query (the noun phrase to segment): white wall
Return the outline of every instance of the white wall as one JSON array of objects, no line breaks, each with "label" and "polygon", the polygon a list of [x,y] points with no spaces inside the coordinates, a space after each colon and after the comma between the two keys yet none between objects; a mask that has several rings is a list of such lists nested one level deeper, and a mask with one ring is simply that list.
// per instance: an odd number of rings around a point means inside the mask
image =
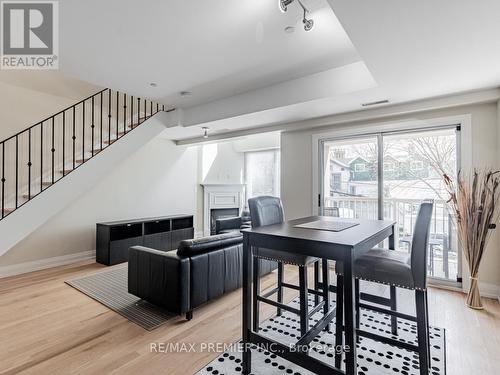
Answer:
[{"label": "white wall", "polygon": [[82,95],[78,100],[73,97],[74,92],[69,90],[65,91],[59,90],[53,92],[63,95],[73,95],[71,96],[61,96],[32,89],[28,87],[22,87],[4,82],[7,77],[4,72],[0,77],[3,81],[0,81],[0,141],[46,118],[71,105],[93,93],[98,91],[97,87],[91,85],[87,85],[78,92]]},{"label": "white wall", "polygon": [[200,157],[200,161],[202,172],[200,183],[213,184],[239,184],[243,183],[244,159],[244,153],[235,150],[232,141],[210,144],[201,146]]},{"label": "white wall", "polygon": [[[379,118],[374,120],[348,124],[298,131],[286,132],[282,133],[281,144],[282,163],[281,194],[287,217],[289,219],[310,215],[312,211],[312,135],[338,129],[345,129],[379,123],[385,121]],[[415,119],[427,119],[467,114],[472,114],[472,162],[474,166],[486,167],[498,167],[500,163],[500,156],[498,150],[500,143],[499,106],[495,103],[466,106],[449,109],[424,112],[417,114],[390,118],[391,121]],[[500,235],[493,237],[483,262],[480,275],[482,283],[489,284],[491,288],[497,288],[500,284],[500,253],[499,249]]]},{"label": "white wall", "polygon": [[112,220],[174,214],[196,214],[196,198],[198,169],[198,147],[177,146],[167,140],[156,138],[120,163],[107,177],[61,212],[19,243],[0,259],[0,275],[3,268],[21,263],[95,250],[95,223]]}]

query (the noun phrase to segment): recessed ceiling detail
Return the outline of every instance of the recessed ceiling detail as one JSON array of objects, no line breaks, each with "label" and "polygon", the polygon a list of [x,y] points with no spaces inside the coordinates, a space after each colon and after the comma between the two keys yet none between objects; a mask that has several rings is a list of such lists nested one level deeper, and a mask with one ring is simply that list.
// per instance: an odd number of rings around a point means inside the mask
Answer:
[{"label": "recessed ceiling detail", "polygon": [[388,98],[383,100],[381,100],[375,101],[362,103],[361,105],[364,107],[375,106],[375,105],[388,104],[389,102]]},{"label": "recessed ceiling detail", "polygon": [[[299,0],[286,2],[287,12],[278,11],[279,0],[226,1],[228,0],[194,1],[149,0],[147,8],[139,2],[85,0],[66,0],[60,11],[60,64],[62,73],[103,87],[109,87],[141,97],[151,96],[152,90],[144,81],[144,75],[153,72],[158,86],[154,91],[156,100],[184,111],[177,139],[200,135],[200,126],[209,126],[213,135],[221,128],[251,128],[361,110],[360,104],[383,98],[390,98],[390,105],[471,90],[500,86],[500,25],[498,19],[500,4],[499,0],[483,0],[482,7],[471,1],[457,0],[403,2],[395,0],[300,0],[309,10],[306,18],[314,20],[314,27],[308,32],[285,33],[284,29],[290,25],[298,31],[305,26]],[[178,94],[182,91],[192,91],[195,95],[187,97]],[[92,18],[92,29],[85,23]],[[460,27],[456,27],[456,19],[462,20]]]}]

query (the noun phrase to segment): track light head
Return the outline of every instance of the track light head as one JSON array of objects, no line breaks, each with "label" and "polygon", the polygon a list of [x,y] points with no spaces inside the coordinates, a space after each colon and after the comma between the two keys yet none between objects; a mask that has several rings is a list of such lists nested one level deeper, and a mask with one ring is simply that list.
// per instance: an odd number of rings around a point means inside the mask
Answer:
[{"label": "track light head", "polygon": [[314,21],[312,19],[308,19],[304,18],[303,20],[304,28],[305,31],[311,31],[314,25]]},{"label": "track light head", "polygon": [[[303,18],[304,30],[307,31],[313,30],[312,29],[314,25],[314,21],[313,20],[306,17],[308,12],[310,12],[302,2],[301,0],[297,0],[298,4],[299,4],[303,11]],[[287,7],[295,1],[293,0],[278,0],[279,8],[283,13],[287,11]]]},{"label": "track light head", "polygon": [[279,8],[281,12],[285,13],[287,10],[288,5],[289,5],[295,0],[278,0]]}]

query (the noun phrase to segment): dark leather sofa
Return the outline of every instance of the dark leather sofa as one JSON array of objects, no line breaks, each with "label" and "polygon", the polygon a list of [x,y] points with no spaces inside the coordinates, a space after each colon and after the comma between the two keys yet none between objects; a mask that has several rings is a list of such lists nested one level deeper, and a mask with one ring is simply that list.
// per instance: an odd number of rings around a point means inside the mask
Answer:
[{"label": "dark leather sofa", "polygon": [[[195,308],[228,292],[242,287],[242,234],[238,232],[228,233],[191,240],[182,241],[177,250],[165,252],[139,246],[131,247],[129,252],[128,273],[128,292],[142,299],[177,314],[185,314],[188,320],[192,319],[192,313]],[[260,274],[264,275],[277,268],[277,263],[262,259],[260,265]]]},{"label": "dark leather sofa", "polygon": [[251,219],[249,211],[243,211],[241,215],[242,216],[234,217],[217,219],[215,223],[215,228],[216,234],[220,234],[234,232],[238,232],[242,229],[251,228]]}]

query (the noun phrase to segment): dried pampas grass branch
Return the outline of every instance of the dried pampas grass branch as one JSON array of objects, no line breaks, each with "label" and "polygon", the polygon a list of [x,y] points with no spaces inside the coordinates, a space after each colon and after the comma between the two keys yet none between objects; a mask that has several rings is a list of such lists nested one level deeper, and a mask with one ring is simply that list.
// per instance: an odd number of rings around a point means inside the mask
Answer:
[{"label": "dried pampas grass branch", "polygon": [[447,174],[443,176],[446,187],[450,197],[448,201],[455,215],[458,235],[469,269],[471,282],[466,305],[475,309],[483,309],[478,284],[478,275],[480,264],[489,240],[498,220],[500,212],[499,200],[500,196],[500,173],[496,171],[475,169],[472,173],[466,175],[459,173],[455,182]]}]

